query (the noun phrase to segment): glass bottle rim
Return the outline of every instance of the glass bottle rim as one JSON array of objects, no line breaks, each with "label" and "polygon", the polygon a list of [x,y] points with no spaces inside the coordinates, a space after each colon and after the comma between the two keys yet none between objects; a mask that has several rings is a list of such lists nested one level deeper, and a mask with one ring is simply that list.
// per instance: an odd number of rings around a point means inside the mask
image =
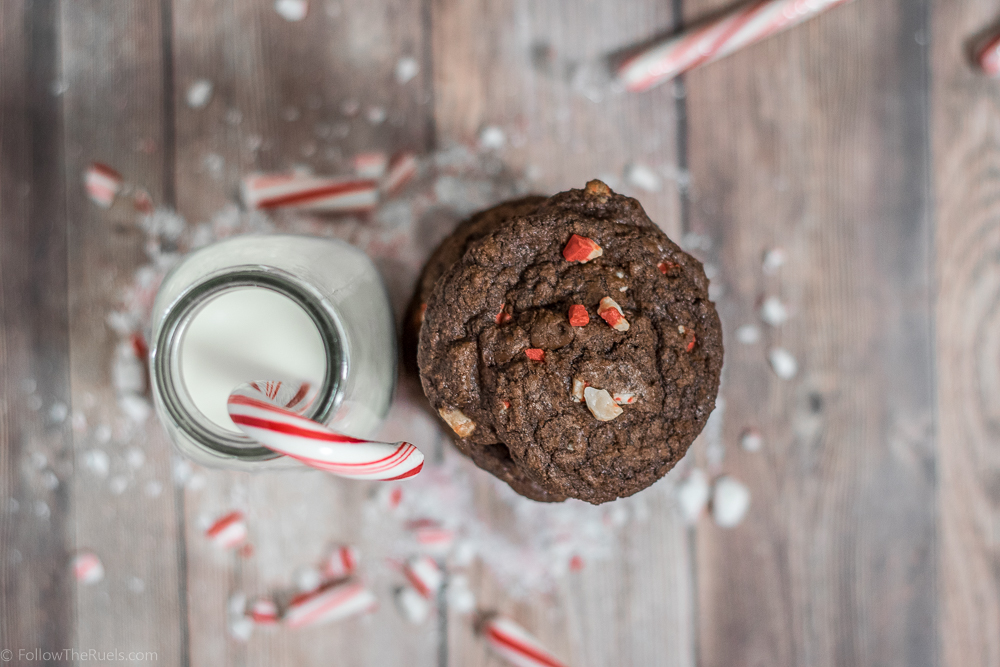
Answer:
[{"label": "glass bottle rim", "polygon": [[246,461],[262,461],[280,458],[280,454],[258,445],[248,436],[223,429],[210,420],[196,408],[184,384],[180,366],[180,347],[189,324],[209,301],[233,289],[252,287],[270,289],[288,298],[304,310],[316,326],[323,343],[327,364],[324,381],[311,410],[306,416],[321,423],[329,423],[342,400],[341,387],[348,371],[346,354],[343,349],[342,325],[336,311],[326,298],[310,284],[283,270],[263,265],[230,266],[210,274],[187,288],[165,309],[151,355],[150,364],[154,383],[164,411],[173,424],[197,445],[218,456]]}]

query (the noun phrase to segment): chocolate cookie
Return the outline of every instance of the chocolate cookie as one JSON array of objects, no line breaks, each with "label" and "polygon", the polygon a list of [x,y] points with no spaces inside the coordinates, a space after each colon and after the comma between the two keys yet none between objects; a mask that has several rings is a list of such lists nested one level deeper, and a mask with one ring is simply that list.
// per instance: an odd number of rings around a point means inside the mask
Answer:
[{"label": "chocolate cookie", "polygon": [[554,196],[528,214],[516,215],[467,244],[466,250],[433,284],[419,336],[418,359],[423,387],[430,402],[457,434],[459,449],[524,495],[541,500],[581,499],[597,504],[636,493],[662,477],[684,454],[714,408],[723,356],[721,325],[707,293],[707,281],[700,263],[671,242],[648,218],[636,200],[612,193],[602,182],[592,181],[585,190],[574,190]]}]

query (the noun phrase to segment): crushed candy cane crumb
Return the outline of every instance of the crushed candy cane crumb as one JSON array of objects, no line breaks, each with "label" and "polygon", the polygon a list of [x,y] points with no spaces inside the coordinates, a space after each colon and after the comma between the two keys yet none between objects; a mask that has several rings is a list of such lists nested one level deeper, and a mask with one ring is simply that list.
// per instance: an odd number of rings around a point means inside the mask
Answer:
[{"label": "crushed candy cane crumb", "polygon": [[562,254],[565,260],[571,262],[578,262],[585,263],[603,255],[603,249],[595,242],[588,238],[573,234],[563,249]]},{"label": "crushed candy cane crumb", "polygon": [[541,349],[533,348],[529,348],[524,350],[526,356],[529,359],[536,362],[545,362],[545,351]]},{"label": "crushed candy cane crumb", "polygon": [[571,326],[578,327],[586,326],[590,320],[589,315],[585,306],[576,304],[570,306],[568,313],[568,319]]},{"label": "crushed candy cane crumb", "polygon": [[629,322],[625,319],[623,312],[619,304],[610,297],[605,296],[601,300],[598,307],[598,315],[607,322],[609,326],[620,332],[624,332],[629,330],[630,326]]}]

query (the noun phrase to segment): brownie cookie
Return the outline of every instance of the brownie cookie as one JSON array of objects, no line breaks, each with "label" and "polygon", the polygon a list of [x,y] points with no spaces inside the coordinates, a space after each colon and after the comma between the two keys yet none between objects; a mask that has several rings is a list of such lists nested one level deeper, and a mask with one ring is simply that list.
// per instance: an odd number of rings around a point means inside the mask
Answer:
[{"label": "brownie cookie", "polygon": [[559,194],[464,243],[465,249],[434,281],[419,336],[418,357],[422,385],[430,403],[458,436],[457,446],[477,464],[502,478],[523,495],[540,500],[582,499],[597,504],[633,494],[661,478],[684,454],[714,408],[723,356],[721,327],[701,264],[674,244],[648,218],[636,200],[612,193],[605,184],[593,180],[585,189]]}]

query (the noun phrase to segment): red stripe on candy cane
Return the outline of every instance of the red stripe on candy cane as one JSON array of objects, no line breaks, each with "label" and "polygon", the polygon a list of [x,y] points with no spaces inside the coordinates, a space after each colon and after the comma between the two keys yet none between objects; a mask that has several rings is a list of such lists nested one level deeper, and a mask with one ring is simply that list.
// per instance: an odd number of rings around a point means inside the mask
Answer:
[{"label": "red stripe on candy cane", "polygon": [[299,596],[292,601],[284,616],[284,621],[287,626],[293,628],[309,626],[343,619],[358,614],[370,612],[377,608],[377,600],[369,590],[359,583],[345,583],[328,586],[311,593]]},{"label": "red stripe on candy cane", "polygon": [[378,183],[372,179],[350,179],[319,177],[307,174],[286,174],[282,175],[252,175],[244,180],[242,190],[244,202],[251,209],[295,208],[333,212],[370,212],[378,203]]},{"label": "red stripe on candy cane", "polygon": [[762,40],[774,34],[851,0],[760,0],[750,5],[738,9],[717,19],[677,35],[668,37],[645,48],[617,66],[616,77],[629,91],[643,91],[665,82],[686,71],[729,55],[739,49]]},{"label": "red stripe on candy cane", "polygon": [[519,667],[567,667],[564,663],[550,653],[533,637],[525,630],[508,618],[497,616],[487,622],[484,631],[485,638],[493,650],[511,663]]},{"label": "red stripe on candy cane", "polygon": [[255,382],[236,388],[229,397],[228,408],[231,419],[244,433],[266,447],[315,468],[341,476],[362,479],[388,481],[409,478],[419,473],[423,464],[423,454],[409,442],[387,443],[365,440],[337,433],[326,426],[301,415],[299,409],[293,410],[281,405],[298,406],[306,394],[299,385],[276,382]]}]

